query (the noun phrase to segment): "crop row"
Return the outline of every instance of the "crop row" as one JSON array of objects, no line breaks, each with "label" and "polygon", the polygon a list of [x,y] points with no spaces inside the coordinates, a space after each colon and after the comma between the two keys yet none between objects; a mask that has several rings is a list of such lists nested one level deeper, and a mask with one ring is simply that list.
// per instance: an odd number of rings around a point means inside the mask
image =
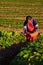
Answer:
[{"label": "crop row", "polygon": [[[23,28],[24,20],[21,20],[21,21],[17,19],[13,20],[15,19],[10,20],[8,19],[4,19],[0,18],[0,27],[14,28],[19,29],[19,28],[22,29]],[[36,20],[39,25],[39,28],[42,29],[43,29],[43,22],[42,22],[38,20]]]}]

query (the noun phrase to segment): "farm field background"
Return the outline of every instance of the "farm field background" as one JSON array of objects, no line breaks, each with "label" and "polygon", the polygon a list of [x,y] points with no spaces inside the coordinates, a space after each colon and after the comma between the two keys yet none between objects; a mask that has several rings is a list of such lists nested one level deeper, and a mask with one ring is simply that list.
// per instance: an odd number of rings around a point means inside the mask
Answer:
[{"label": "farm field background", "polygon": [[18,28],[22,29],[23,28],[23,24],[25,20],[25,18],[28,14],[29,15],[36,19],[39,25],[39,28],[42,29],[43,27],[43,0],[35,0],[37,1],[33,0],[0,0],[0,27],[4,27],[7,28],[5,27],[9,28],[13,28],[20,29]]},{"label": "farm field background", "polygon": [[32,42],[27,42],[25,38],[23,33],[18,31],[21,31],[23,28],[23,24],[27,15],[29,15],[33,17],[37,22],[39,25],[39,29],[43,29],[43,0],[0,0],[0,64],[3,65],[7,65],[5,64],[10,65],[39,65],[37,64],[42,65],[43,65],[43,33],[40,33],[37,39],[38,40],[36,40]]}]

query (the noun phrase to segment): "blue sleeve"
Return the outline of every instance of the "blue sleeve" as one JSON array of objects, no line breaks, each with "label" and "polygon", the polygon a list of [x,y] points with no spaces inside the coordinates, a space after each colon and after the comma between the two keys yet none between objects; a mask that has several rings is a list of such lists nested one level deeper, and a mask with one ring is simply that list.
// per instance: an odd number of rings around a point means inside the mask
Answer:
[{"label": "blue sleeve", "polygon": [[33,24],[35,27],[36,31],[38,28],[38,26],[35,26],[36,25],[38,25],[36,21],[37,20],[33,20]]},{"label": "blue sleeve", "polygon": [[26,34],[26,29],[24,29],[24,34]]},{"label": "blue sleeve", "polygon": [[37,24],[36,20],[33,19],[33,25],[35,26]]}]

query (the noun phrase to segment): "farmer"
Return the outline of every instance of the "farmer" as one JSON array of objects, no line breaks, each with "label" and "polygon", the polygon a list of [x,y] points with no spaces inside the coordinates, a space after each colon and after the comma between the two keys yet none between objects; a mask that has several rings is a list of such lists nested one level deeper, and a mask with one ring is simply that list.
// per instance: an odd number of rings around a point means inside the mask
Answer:
[{"label": "farmer", "polygon": [[32,41],[37,39],[38,33],[38,25],[36,21],[37,20],[34,20],[31,16],[27,16],[26,19],[26,21],[24,23],[24,34],[26,38],[27,41]]}]

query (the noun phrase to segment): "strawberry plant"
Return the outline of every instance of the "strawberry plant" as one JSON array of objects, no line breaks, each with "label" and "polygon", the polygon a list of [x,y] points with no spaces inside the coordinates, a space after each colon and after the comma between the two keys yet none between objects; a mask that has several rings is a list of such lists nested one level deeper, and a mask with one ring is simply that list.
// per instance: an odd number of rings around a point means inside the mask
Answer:
[{"label": "strawberry plant", "polygon": [[21,50],[17,55],[12,61],[10,64],[11,65],[39,65],[37,64],[42,65],[43,65],[43,36],[40,32],[40,34],[37,40],[36,40],[32,42],[27,42],[29,43],[25,42],[23,43],[28,44],[26,46],[21,48]]},{"label": "strawberry plant", "polygon": [[8,47],[12,45],[13,43],[24,42],[25,40],[23,33],[22,34],[19,32],[6,31],[4,31],[0,30],[0,45],[5,48],[6,47]]}]

